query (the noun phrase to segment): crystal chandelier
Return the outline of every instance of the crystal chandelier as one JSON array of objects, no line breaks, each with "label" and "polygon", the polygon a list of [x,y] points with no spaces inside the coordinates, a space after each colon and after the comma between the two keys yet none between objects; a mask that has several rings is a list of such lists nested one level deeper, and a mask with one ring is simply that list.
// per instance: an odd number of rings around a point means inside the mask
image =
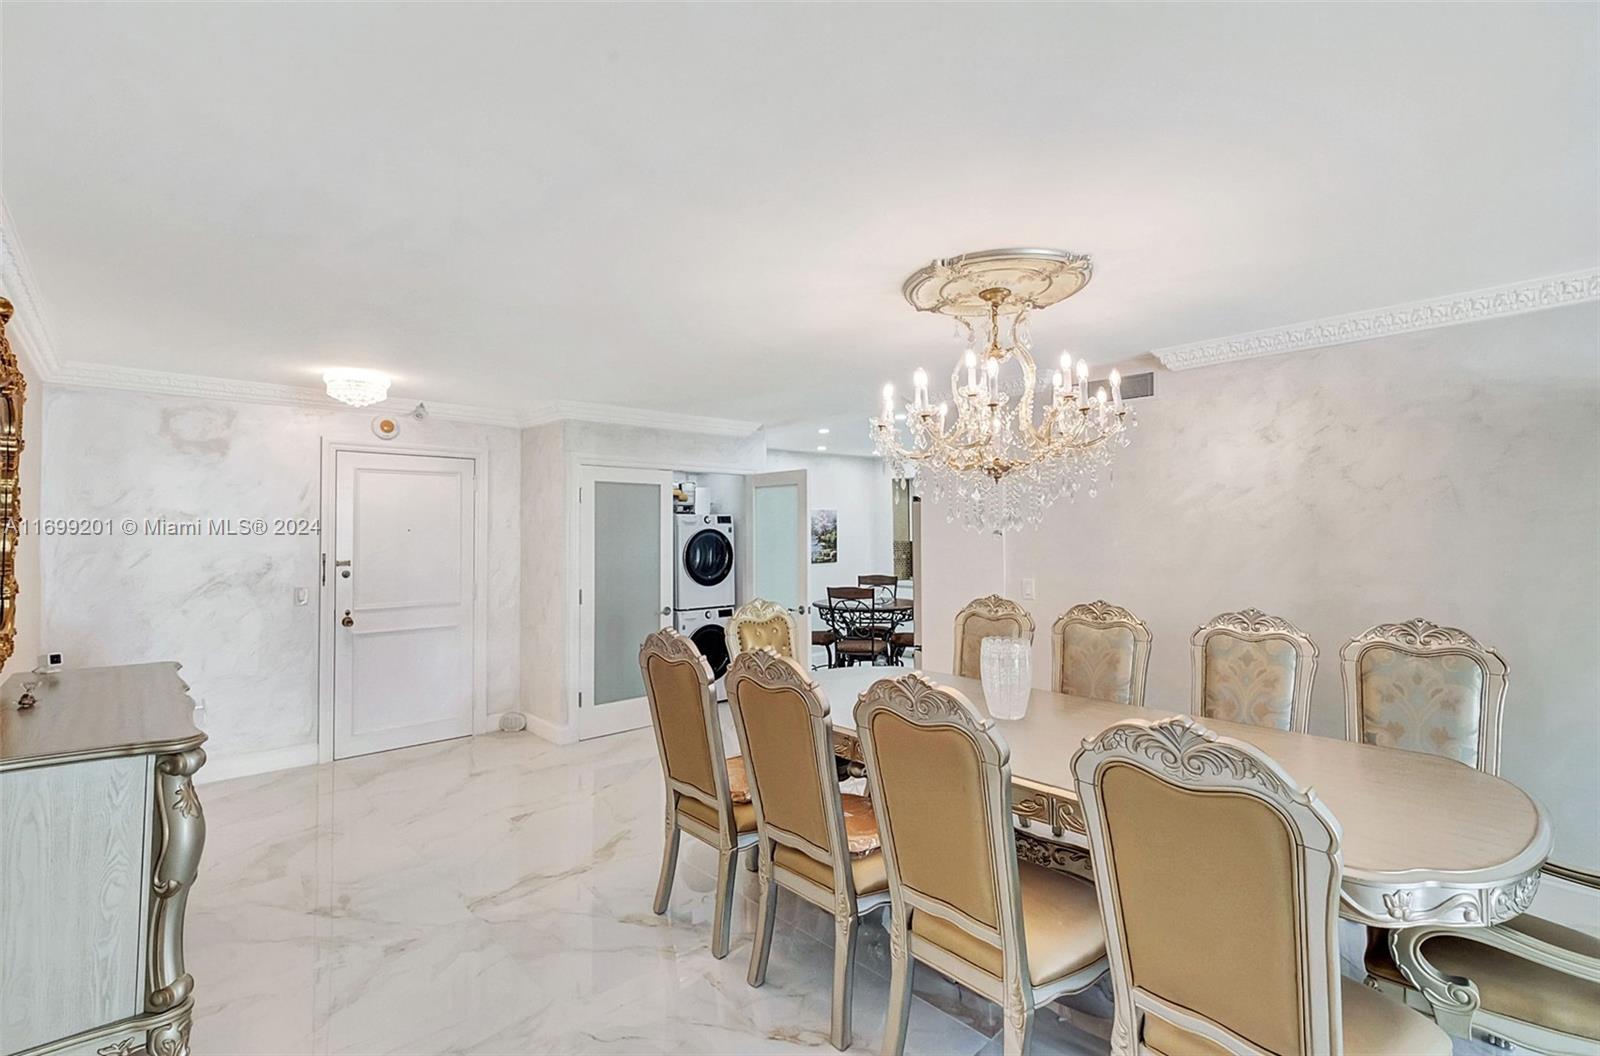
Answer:
[{"label": "crystal chandelier", "polygon": [[951,371],[949,400],[930,402],[926,371],[916,370],[911,399],[903,404],[904,434],[898,428],[893,385],[884,386],[882,415],[870,422],[876,449],[897,477],[913,476],[916,493],[947,506],[947,519],[962,521],[967,528],[1002,533],[1024,525],[1037,526],[1045,511],[1063,494],[1072,499],[1080,489],[1095,497],[1100,479],[1110,471],[1114,448],[1128,445],[1126,430],[1137,422],[1123,405],[1118,372],[1091,393],[1087,363],[1062,352],[1048,395],[1039,391],[1028,331],[1028,315],[1072,296],[1090,280],[1093,265],[1087,256],[1049,249],[1004,249],[936,261],[909,277],[902,291],[915,309],[952,316],[968,346]]}]

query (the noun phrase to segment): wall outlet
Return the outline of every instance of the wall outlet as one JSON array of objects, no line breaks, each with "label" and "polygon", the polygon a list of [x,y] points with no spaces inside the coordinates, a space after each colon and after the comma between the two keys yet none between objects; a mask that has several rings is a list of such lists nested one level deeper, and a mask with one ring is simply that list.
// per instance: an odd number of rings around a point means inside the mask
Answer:
[{"label": "wall outlet", "polygon": [[64,657],[62,653],[56,652],[47,652],[39,655],[36,671],[47,673],[60,671],[64,663]]},{"label": "wall outlet", "polygon": [[1036,588],[1035,579],[1031,578],[1023,578],[1021,581],[1021,591],[1023,600],[1033,600],[1036,595]]}]

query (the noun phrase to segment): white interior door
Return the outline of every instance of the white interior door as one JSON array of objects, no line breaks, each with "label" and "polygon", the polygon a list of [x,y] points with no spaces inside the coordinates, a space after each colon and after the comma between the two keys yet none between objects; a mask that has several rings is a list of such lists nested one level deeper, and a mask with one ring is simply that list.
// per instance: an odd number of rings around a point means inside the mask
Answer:
[{"label": "white interior door", "polygon": [[671,623],[674,567],[672,503],[673,474],[668,471],[583,466],[579,473],[580,555],[579,599],[580,651],[577,734],[581,739],[591,738],[649,725],[650,717],[637,655],[646,635]]},{"label": "white interior door", "polygon": [[809,612],[809,517],[807,501],[807,477],[805,469],[750,475],[749,480],[749,526],[751,571],[749,580],[753,597],[768,600],[802,614]]},{"label": "white interior door", "polygon": [[340,451],[335,455],[334,583],[334,758],[342,758],[471,734],[474,690],[474,461],[464,458]]}]

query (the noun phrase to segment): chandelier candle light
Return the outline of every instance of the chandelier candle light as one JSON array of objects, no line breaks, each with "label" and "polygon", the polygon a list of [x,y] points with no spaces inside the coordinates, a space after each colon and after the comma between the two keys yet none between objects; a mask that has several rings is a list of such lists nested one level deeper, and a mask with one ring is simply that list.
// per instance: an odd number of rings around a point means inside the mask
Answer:
[{"label": "chandelier candle light", "polygon": [[[1091,394],[1087,362],[1062,352],[1048,397],[1036,390],[1037,373],[1028,332],[1029,313],[1060,302],[1086,286],[1093,271],[1089,257],[1051,249],[1004,249],[936,261],[908,277],[902,291],[915,309],[953,316],[969,347],[952,368],[949,400],[932,403],[925,370],[914,373],[911,399],[903,405],[908,443],[897,430],[894,386],[884,386],[882,416],[870,421],[875,448],[897,477],[914,476],[915,490],[947,506],[948,520],[960,519],[968,528],[1003,533],[1023,525],[1036,526],[1045,512],[1063,493],[1071,499],[1082,487],[1095,497],[1101,473],[1109,470],[1114,448],[1128,445],[1126,429],[1138,423],[1124,406],[1117,371]],[[987,321],[986,334],[974,328],[973,320]],[[1002,377],[1003,369],[1015,367],[1017,376]]]}]

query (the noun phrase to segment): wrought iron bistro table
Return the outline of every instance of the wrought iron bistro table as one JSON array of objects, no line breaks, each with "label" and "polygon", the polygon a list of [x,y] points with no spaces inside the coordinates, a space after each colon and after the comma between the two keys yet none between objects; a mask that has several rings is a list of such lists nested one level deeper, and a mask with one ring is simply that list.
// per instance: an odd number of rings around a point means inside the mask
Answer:
[{"label": "wrought iron bistro table", "polygon": [[[1551,830],[1541,807],[1514,783],[1442,757],[1205,718],[1207,729],[1257,746],[1277,761],[1302,787],[1310,786],[1338,819],[1343,831],[1342,917],[1389,930],[1414,923],[1474,928],[1502,922],[1527,910],[1538,887],[1541,866],[1551,849]],[[1065,842],[1038,840],[1019,832],[1019,853],[1029,860],[1068,872],[1083,872],[1088,853],[1069,844],[1087,835],[1072,776],[1072,758],[1083,742],[1114,723],[1132,718],[1159,719],[1179,713],[1119,704],[1034,689],[1024,719],[994,723],[1010,748],[1014,811],[1027,822],[1046,826]],[[836,753],[860,762],[852,711],[858,695],[888,673],[882,668],[820,670],[813,674],[831,703]],[[927,671],[926,678],[959,691],[987,715],[980,681]]]},{"label": "wrought iron bistro table", "polygon": [[881,633],[891,633],[912,618],[914,613],[914,599],[905,598],[871,602],[823,599],[811,602],[831,627],[837,621],[841,628],[853,633],[874,629]]}]

